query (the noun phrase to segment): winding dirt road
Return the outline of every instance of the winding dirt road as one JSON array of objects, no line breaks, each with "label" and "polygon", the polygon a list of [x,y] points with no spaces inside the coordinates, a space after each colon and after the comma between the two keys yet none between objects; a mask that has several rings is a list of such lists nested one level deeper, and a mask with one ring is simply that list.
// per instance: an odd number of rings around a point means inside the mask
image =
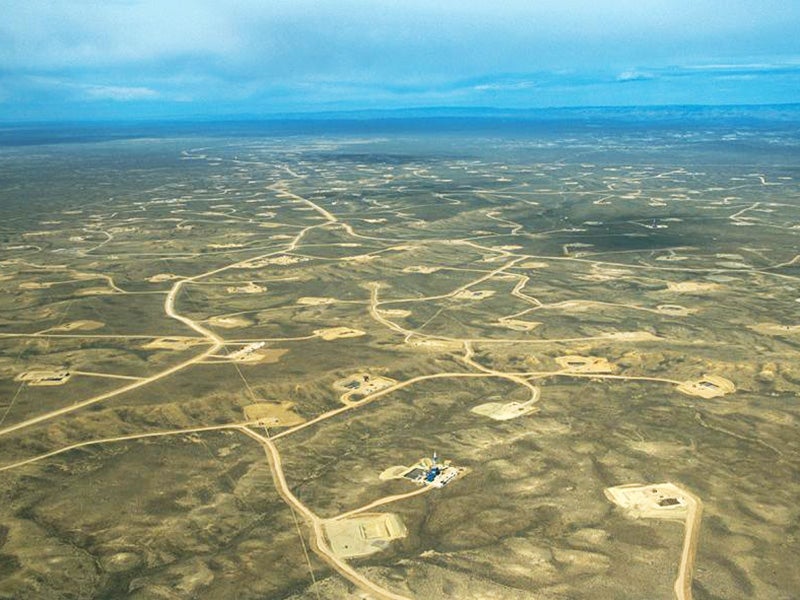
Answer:
[{"label": "winding dirt road", "polygon": [[279,452],[271,440],[247,427],[241,427],[240,431],[260,443],[264,449],[272,472],[276,488],[282,499],[301,515],[308,525],[312,533],[312,549],[328,564],[337,572],[358,587],[373,594],[383,600],[412,600],[406,596],[396,594],[380,586],[363,576],[341,559],[335,556],[327,544],[323,528],[323,521],[299,500],[291,491],[286,481]]}]

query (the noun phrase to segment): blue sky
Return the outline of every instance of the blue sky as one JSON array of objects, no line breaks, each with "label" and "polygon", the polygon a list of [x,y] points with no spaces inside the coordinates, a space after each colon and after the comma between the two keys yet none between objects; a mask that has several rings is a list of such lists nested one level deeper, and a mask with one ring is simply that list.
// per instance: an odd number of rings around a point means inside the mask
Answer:
[{"label": "blue sky", "polygon": [[695,104],[745,104],[800,102],[800,2],[796,0],[521,0],[490,1],[457,0],[0,0],[0,121],[224,115],[265,115],[287,112],[400,108],[439,106],[521,108],[561,106]]}]

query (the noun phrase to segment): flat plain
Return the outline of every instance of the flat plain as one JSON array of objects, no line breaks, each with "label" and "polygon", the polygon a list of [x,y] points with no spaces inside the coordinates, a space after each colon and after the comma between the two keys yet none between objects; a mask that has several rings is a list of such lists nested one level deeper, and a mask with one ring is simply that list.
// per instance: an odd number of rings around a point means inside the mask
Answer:
[{"label": "flat plain", "polygon": [[[694,128],[545,130],[521,135],[463,134],[248,136],[164,135],[0,148],[0,593],[2,599],[314,599],[325,598],[602,599],[606,598],[791,599],[800,595],[800,508],[800,175],[795,130],[744,126],[734,129]],[[658,503],[638,511],[615,505],[610,489],[645,490],[652,485]],[[458,475],[441,487],[426,484],[424,474],[439,464]]]}]

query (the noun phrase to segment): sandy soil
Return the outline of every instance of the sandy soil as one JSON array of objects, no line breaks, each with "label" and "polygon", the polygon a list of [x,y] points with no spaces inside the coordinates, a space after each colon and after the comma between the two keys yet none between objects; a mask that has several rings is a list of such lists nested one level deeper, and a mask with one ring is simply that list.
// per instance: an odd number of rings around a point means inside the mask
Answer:
[{"label": "sandy soil", "polygon": [[295,264],[308,261],[309,259],[303,257],[299,257],[286,255],[280,255],[282,256],[271,257],[253,260],[239,265],[235,268],[248,269],[253,269],[273,265],[283,266]]},{"label": "sandy soil", "polygon": [[459,292],[452,296],[454,299],[465,300],[479,300],[487,298],[493,296],[496,292],[492,290],[464,290]]},{"label": "sandy soil", "polygon": [[500,403],[490,402],[475,407],[471,409],[472,413],[488,417],[494,420],[503,421],[512,419],[530,414],[538,410],[533,402],[516,402]]},{"label": "sandy soil", "polygon": [[265,292],[267,288],[256,284],[252,282],[248,282],[247,284],[239,286],[230,286],[226,288],[227,293],[232,294],[251,294]]},{"label": "sandy soil", "polygon": [[334,388],[345,393],[340,396],[340,401],[345,404],[357,403],[359,401],[353,399],[353,395],[358,395],[360,400],[369,395],[392,386],[398,382],[393,379],[364,372],[359,372],[339,380],[334,383]]},{"label": "sandy soil", "polygon": [[238,362],[248,364],[270,364],[277,363],[290,350],[283,348],[260,348],[250,351],[246,351],[239,355],[230,354],[230,359]]},{"label": "sandy soil", "polygon": [[682,393],[707,399],[724,396],[735,391],[735,385],[731,381],[719,376],[711,375],[704,375],[702,378],[686,381],[680,384],[677,388]]},{"label": "sandy soil", "polygon": [[365,514],[345,519],[329,521],[324,524],[324,530],[332,551],[337,556],[341,558],[350,558],[369,555],[384,549],[391,540],[403,538],[407,535],[407,530],[398,516],[392,513],[381,513],[377,514]]},{"label": "sandy soil", "polygon": [[690,309],[679,305],[669,304],[662,304],[664,305],[659,305],[655,308],[660,312],[672,316],[686,316],[693,313],[697,312],[697,309]]},{"label": "sandy soil", "polygon": [[566,371],[578,373],[590,373],[605,374],[617,371],[617,367],[606,359],[602,357],[571,355],[555,358],[556,363]]},{"label": "sandy soil", "polygon": [[672,292],[681,293],[698,293],[713,292],[721,290],[722,286],[716,283],[689,281],[685,281],[683,282],[668,282],[667,289]]},{"label": "sandy soil", "polygon": [[27,371],[19,374],[15,379],[18,381],[27,383],[30,386],[52,386],[63,385],[70,379],[71,375],[67,369],[62,368],[60,369],[44,369]]},{"label": "sandy soil", "polygon": [[253,322],[243,317],[233,316],[227,317],[223,316],[221,317],[212,317],[208,320],[208,324],[214,326],[227,329],[232,328],[239,328],[251,326]]},{"label": "sandy soil", "polygon": [[332,327],[334,328],[316,329],[313,333],[324,340],[329,341],[341,338],[346,338],[357,337],[365,335],[365,332],[360,330],[346,327]]},{"label": "sandy soil", "polygon": [[398,318],[404,318],[409,316],[412,314],[411,311],[402,309],[377,309],[378,313],[385,317]]},{"label": "sandy soil", "polygon": [[141,346],[142,349],[153,350],[159,349],[170,350],[184,350],[204,342],[204,340],[195,338],[175,337],[160,337],[162,338],[157,338]]},{"label": "sandy soil", "polygon": [[307,296],[298,298],[297,304],[302,305],[312,306],[323,305],[328,305],[332,304],[336,302],[336,298],[326,297],[313,297]]},{"label": "sandy soil", "polygon": [[244,407],[244,413],[247,420],[258,421],[264,425],[270,427],[278,427],[298,425],[306,421],[302,417],[293,411],[294,403],[286,401],[287,402],[260,402],[248,405]]},{"label": "sandy soil", "polygon": [[108,288],[104,287],[91,287],[76,292],[76,296],[84,296],[103,295],[116,293],[114,291]]},{"label": "sandy soil", "polygon": [[168,281],[181,278],[179,276],[174,274],[168,273],[160,273],[162,274],[157,274],[147,278],[148,282],[156,283]]},{"label": "sandy soil", "polygon": [[454,352],[462,349],[462,343],[458,341],[445,340],[422,338],[410,338],[407,342],[410,346],[424,350],[435,351]]}]

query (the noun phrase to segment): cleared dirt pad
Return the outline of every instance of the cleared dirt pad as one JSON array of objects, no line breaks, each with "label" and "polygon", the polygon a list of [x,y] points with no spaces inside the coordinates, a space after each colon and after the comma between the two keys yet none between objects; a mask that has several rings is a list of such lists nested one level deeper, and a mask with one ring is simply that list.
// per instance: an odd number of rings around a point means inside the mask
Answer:
[{"label": "cleared dirt pad", "polygon": [[142,349],[154,350],[158,349],[171,350],[184,350],[205,342],[204,340],[191,338],[171,337],[163,337],[161,338],[157,338],[141,346]]},{"label": "cleared dirt pad", "polygon": [[233,316],[229,317],[213,317],[207,320],[209,325],[227,329],[236,328],[241,328],[251,326],[254,322],[242,317]]},{"label": "cleared dirt pad", "polygon": [[258,402],[244,407],[244,412],[245,416],[248,421],[258,421],[264,425],[270,427],[278,427],[298,425],[306,420],[293,411],[294,402],[284,401],[286,402]]},{"label": "cleared dirt pad", "polygon": [[227,293],[232,294],[252,294],[265,292],[266,288],[258,285],[252,282],[248,282],[247,284],[240,286],[230,286],[226,288]]},{"label": "cleared dirt pad", "polygon": [[56,386],[65,384],[71,378],[71,373],[65,369],[55,369],[51,370],[34,370],[23,372],[16,377],[16,381],[24,382],[31,386]]},{"label": "cleared dirt pad", "polygon": [[297,300],[297,304],[309,306],[326,305],[332,304],[336,302],[336,298],[324,297],[302,297]]},{"label": "cleared dirt pad", "polygon": [[565,371],[579,373],[593,373],[601,374],[614,373],[618,368],[603,357],[569,355],[556,358],[555,361]]},{"label": "cleared dirt pad", "polygon": [[168,281],[181,278],[179,276],[174,274],[168,273],[160,273],[162,274],[157,274],[147,278],[147,282],[158,283]]},{"label": "cleared dirt pad", "polygon": [[722,287],[721,285],[714,283],[688,281],[683,282],[668,282],[667,289],[672,292],[681,293],[702,293],[719,291]]},{"label": "cleared dirt pad", "polygon": [[407,535],[407,530],[398,516],[392,513],[381,513],[379,514],[364,514],[356,517],[326,522],[324,526],[325,534],[335,555],[341,558],[350,558],[370,555],[385,549],[392,540],[402,538]]},{"label": "cleared dirt pad", "polygon": [[500,403],[496,403],[492,402],[479,405],[471,409],[472,413],[491,418],[491,419],[501,421],[508,420],[530,414],[536,411],[536,405],[532,402],[526,402],[522,403],[518,402]]},{"label": "cleared dirt pad", "polygon": [[364,331],[346,327],[334,327],[332,328],[319,329],[314,330],[314,334],[318,336],[324,340],[329,341],[341,338],[346,338],[357,337],[365,335]]},{"label": "cleared dirt pad", "polygon": [[396,384],[396,380],[363,372],[359,372],[339,380],[334,383],[334,388],[339,391],[343,392],[340,397],[340,401],[345,404],[350,404],[355,403],[367,396]]},{"label": "cleared dirt pad", "polygon": [[723,396],[731,393],[735,391],[735,385],[731,381],[719,376],[709,375],[704,375],[702,378],[686,381],[682,383],[677,387],[678,391],[688,395],[697,396],[706,399]]}]

